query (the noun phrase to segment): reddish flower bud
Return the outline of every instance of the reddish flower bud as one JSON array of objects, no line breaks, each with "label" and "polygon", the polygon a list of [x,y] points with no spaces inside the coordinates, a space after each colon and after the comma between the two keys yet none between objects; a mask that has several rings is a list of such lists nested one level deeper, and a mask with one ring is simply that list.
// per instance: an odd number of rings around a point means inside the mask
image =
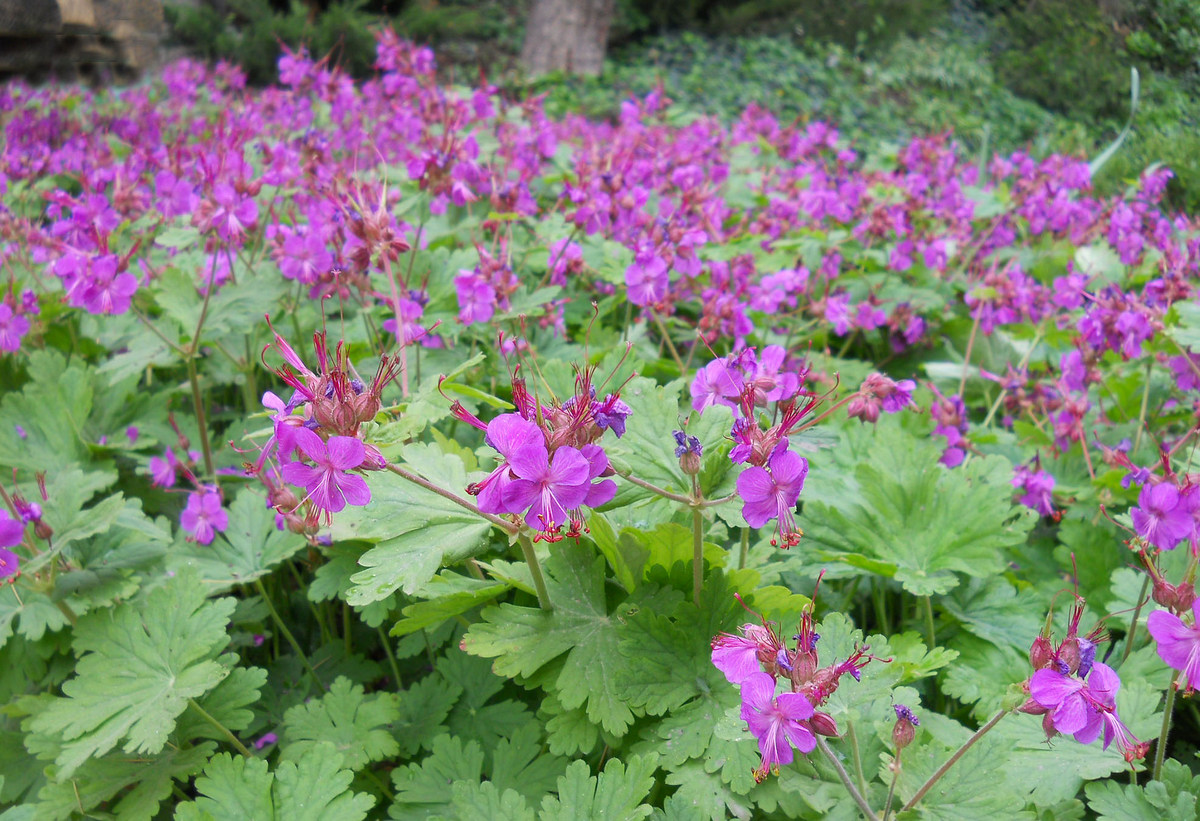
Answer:
[{"label": "reddish flower bud", "polygon": [[839,737],[840,735],[836,722],[830,714],[820,711],[815,711],[812,717],[809,721],[809,724],[815,734],[830,737]]},{"label": "reddish flower bud", "polygon": [[1035,639],[1029,651],[1029,658],[1031,666],[1035,670],[1043,669],[1050,665],[1054,657],[1054,651],[1050,640],[1047,636],[1039,634]]},{"label": "reddish flower bud", "polygon": [[898,752],[911,744],[915,737],[915,729],[919,724],[919,720],[908,707],[897,703],[894,707],[897,719],[893,729],[892,738],[895,748]]}]

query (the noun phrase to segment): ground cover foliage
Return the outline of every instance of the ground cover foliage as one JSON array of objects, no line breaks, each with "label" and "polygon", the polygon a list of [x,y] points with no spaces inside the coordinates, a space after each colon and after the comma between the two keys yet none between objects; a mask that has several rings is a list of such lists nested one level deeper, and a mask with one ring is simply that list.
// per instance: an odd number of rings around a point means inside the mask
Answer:
[{"label": "ground cover foliage", "polygon": [[432,53],[383,33],[374,78],[358,83],[301,53],[284,56],[280,85],[249,91],[238,69],[178,62],[148,85],[114,92],[8,84],[0,95],[3,293],[0,309],[0,577],[0,818],[246,818],[1152,818],[1196,813],[1193,589],[1199,495],[1191,468],[1200,370],[1196,224],[1159,206],[1170,171],[1151,167],[1122,196],[1096,196],[1085,158],[966,154],[942,135],[864,156],[829,123],[789,124],[752,105],[733,122],[681,117],[660,92],[625,102],[616,122],[548,116],[538,99],[512,104],[492,89],[439,87]]}]

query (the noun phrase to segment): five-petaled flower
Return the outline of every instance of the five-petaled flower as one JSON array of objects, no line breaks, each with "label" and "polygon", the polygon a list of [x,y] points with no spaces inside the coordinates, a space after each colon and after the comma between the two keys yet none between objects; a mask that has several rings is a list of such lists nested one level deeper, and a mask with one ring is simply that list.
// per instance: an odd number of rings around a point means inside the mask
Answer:
[{"label": "five-petaled flower", "polygon": [[316,465],[308,465],[298,461],[287,463],[281,469],[282,477],[291,484],[304,487],[307,492],[306,499],[329,518],[329,514],[340,512],[348,505],[367,505],[372,497],[363,477],[346,472],[361,466],[367,455],[362,442],[352,437],[332,436],[326,443],[315,433],[305,428],[297,428],[293,434],[295,445]]},{"label": "five-petaled flower", "polygon": [[223,509],[220,493],[206,488],[189,494],[187,503],[180,519],[181,528],[190,534],[189,540],[206,545],[212,543],[216,532],[223,532],[229,525],[228,513]]},{"label": "five-petaled flower", "polygon": [[808,471],[808,463],[806,459],[787,450],[786,443],[781,443],[770,456],[767,467],[752,466],[739,475],[737,482],[737,490],[744,503],[742,512],[747,523],[752,527],[761,527],[773,519],[778,519],[778,540],[773,537],[772,542],[786,548],[797,545],[802,533],[795,524],[794,511]]},{"label": "five-petaled flower", "polygon": [[807,754],[816,748],[816,739],[810,728],[801,723],[813,717],[814,707],[803,694],[791,692],[775,695],[776,681],[771,675],[759,672],[747,677],[741,684],[742,709],[741,716],[747,723],[751,732],[758,740],[762,763],[754,773],[756,781],[762,782],[770,771],[777,772],[780,765],[790,764],[794,759],[793,748]]}]

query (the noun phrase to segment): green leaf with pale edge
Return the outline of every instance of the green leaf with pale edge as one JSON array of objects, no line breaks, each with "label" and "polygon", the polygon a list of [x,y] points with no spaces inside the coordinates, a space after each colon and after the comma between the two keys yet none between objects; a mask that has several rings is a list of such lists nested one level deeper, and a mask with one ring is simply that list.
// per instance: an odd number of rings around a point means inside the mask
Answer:
[{"label": "green leaf with pale edge", "polygon": [[644,756],[631,756],[623,763],[617,759],[610,759],[599,776],[592,776],[586,763],[582,761],[574,761],[558,780],[558,795],[544,797],[539,821],[574,821],[587,818],[609,821],[634,821],[648,817],[653,809],[643,802],[654,784],[654,775],[657,765],[657,756],[651,754]]},{"label": "green leaf with pale edge", "polygon": [[630,608],[659,606],[675,599],[676,593],[651,590],[638,601],[629,600],[610,615],[604,593],[605,560],[585,544],[558,544],[545,565],[548,592],[555,609],[551,612],[508,604],[484,609],[481,622],[474,624],[463,638],[462,647],[472,654],[496,659],[493,668],[498,675],[529,677],[558,656],[567,653],[566,661],[552,688],[564,707],[571,708],[586,704],[589,718],[618,736],[625,732],[635,718],[616,679],[622,662],[618,647],[621,628]]},{"label": "green leaf with pale edge", "polygon": [[[412,595],[429,582],[441,567],[480,554],[486,547],[492,525],[453,502],[389,472],[381,472],[371,477],[372,504],[366,507],[352,507],[340,514],[333,530],[334,539],[362,539],[376,544],[358,559],[364,569],[350,577],[355,586],[347,594],[349,604],[360,606],[384,599],[398,589]],[[405,448],[405,464],[437,484],[461,495],[469,482],[461,458],[432,445],[410,445]]]},{"label": "green leaf with pale edge", "polygon": [[868,451],[868,458],[854,469],[859,493],[830,504],[814,501],[806,504],[802,524],[806,531],[805,562],[837,561],[897,579],[909,593],[922,596],[947,593],[960,582],[956,574],[985,577],[1003,570],[1006,560],[1004,548],[1024,542],[1036,518],[1032,511],[1012,504],[1011,463],[1000,457],[974,458],[964,466],[951,471],[938,464],[941,449],[932,441],[922,441],[896,427],[881,428],[878,437]]},{"label": "green leaf with pale edge", "polygon": [[231,756],[224,753],[214,756],[194,785],[201,796],[194,801],[178,805],[175,816],[176,821],[321,821],[362,821],[376,801],[371,795],[350,791],[353,773],[342,767],[342,756],[328,744],[315,745],[299,762],[284,761],[272,773],[265,760]]},{"label": "green leaf with pale edge", "polygon": [[275,528],[275,512],[266,506],[263,497],[244,488],[228,507],[229,527],[222,533],[217,534],[212,543],[207,545],[188,543],[176,546],[169,555],[168,566],[174,569],[193,566],[210,591],[223,591],[237,584],[244,584],[267,575],[279,564],[305,547],[307,541],[289,531]]},{"label": "green leaf with pale edge", "polygon": [[62,778],[69,777],[86,759],[104,754],[124,739],[123,750],[128,753],[160,753],[189,699],[201,697],[225,679],[229,670],[214,658],[229,641],[225,628],[236,602],[229,598],[207,601],[205,589],[192,574],[180,574],[149,594],[143,602],[131,602],[81,618],[75,629],[74,649],[80,656],[75,677],[63,684],[64,697],[58,698],[31,722],[34,732],[61,735],[64,747],[56,760]]},{"label": "green leaf with pale edge", "polygon": [[1144,786],[1121,784],[1115,781],[1105,781],[1088,784],[1085,788],[1089,809],[1096,814],[1099,821],[1192,821],[1197,818],[1197,805],[1200,798],[1200,776],[1194,776],[1184,764],[1169,758],[1164,761],[1161,780],[1151,781]]},{"label": "green leaf with pale edge", "polygon": [[388,693],[365,694],[364,688],[343,677],[338,677],[322,698],[293,707],[286,712],[283,723],[282,760],[301,760],[312,752],[315,746],[325,743],[331,744],[343,757],[344,767],[357,771],[370,763],[397,755],[400,746],[386,727],[400,717],[395,695]]}]

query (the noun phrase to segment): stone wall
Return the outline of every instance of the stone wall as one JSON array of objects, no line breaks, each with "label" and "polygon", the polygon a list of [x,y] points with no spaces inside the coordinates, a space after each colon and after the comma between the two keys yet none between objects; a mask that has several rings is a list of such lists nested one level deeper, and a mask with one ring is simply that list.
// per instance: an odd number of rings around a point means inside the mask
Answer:
[{"label": "stone wall", "polygon": [[0,77],[20,75],[36,80],[54,77],[61,79],[94,79],[98,81],[128,79],[157,64],[165,27],[161,0],[0,0]]}]

